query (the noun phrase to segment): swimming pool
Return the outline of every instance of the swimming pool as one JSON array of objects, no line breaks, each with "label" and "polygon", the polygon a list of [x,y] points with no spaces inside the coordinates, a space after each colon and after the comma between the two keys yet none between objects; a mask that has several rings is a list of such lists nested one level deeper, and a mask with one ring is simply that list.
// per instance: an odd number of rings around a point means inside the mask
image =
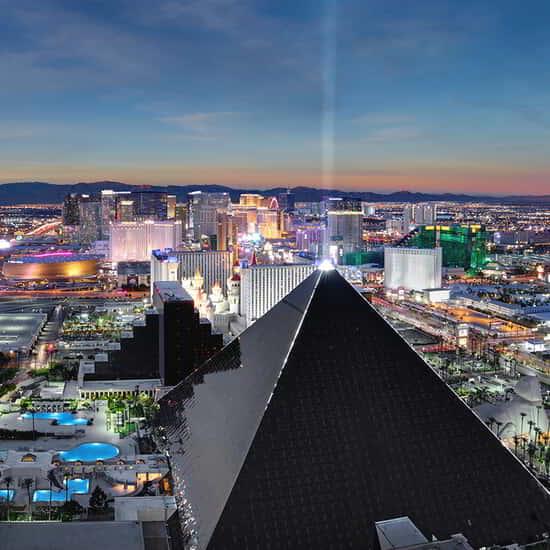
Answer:
[{"label": "swimming pool", "polygon": [[[59,425],[88,425],[88,419],[86,418],[79,417],[68,412],[34,412],[34,419],[56,420]],[[28,412],[21,414],[22,418],[28,419],[32,419],[33,414]]]},{"label": "swimming pool", "polygon": [[[68,489],[64,490],[51,490],[51,502],[65,502],[67,494],[70,501],[72,495],[77,494],[85,494],[89,492],[89,480],[77,478],[75,479],[69,479],[67,485],[67,480],[64,481],[64,486]],[[50,502],[50,490],[36,490],[33,494],[33,502]]]},{"label": "swimming pool", "polygon": [[95,443],[84,443],[67,451],[61,451],[57,454],[62,461],[71,462],[77,461],[88,462],[93,462],[97,460],[108,460],[116,457],[119,453],[119,448],[111,444],[94,442]]},{"label": "swimming pool", "polygon": [[13,500],[15,492],[15,490],[11,489],[0,489],[0,500],[4,500],[9,501]]}]

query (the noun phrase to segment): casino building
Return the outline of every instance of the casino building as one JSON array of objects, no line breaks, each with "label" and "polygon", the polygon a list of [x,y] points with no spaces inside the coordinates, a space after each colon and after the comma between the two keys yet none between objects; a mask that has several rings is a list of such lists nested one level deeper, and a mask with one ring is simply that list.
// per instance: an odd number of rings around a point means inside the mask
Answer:
[{"label": "casino building", "polygon": [[98,273],[100,260],[98,256],[79,254],[67,251],[58,251],[26,256],[14,257],[3,263],[2,273],[5,278],[18,281],[47,280],[73,280],[95,278]]}]

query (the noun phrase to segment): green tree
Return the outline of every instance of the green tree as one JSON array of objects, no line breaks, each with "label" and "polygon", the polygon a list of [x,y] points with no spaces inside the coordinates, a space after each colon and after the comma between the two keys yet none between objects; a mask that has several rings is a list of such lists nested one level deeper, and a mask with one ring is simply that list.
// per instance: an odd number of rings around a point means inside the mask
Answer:
[{"label": "green tree", "polygon": [[62,521],[72,521],[74,517],[79,515],[84,512],[84,508],[77,502],[73,500],[69,500],[64,503],[60,508],[61,517]]},{"label": "green tree", "polygon": [[34,483],[33,479],[29,478],[25,478],[22,483],[22,487],[27,490],[28,505],[30,517],[31,521],[32,519],[32,505],[31,492],[31,488]]},{"label": "green tree", "polygon": [[22,411],[26,411],[31,408],[32,404],[32,403],[31,399],[27,398],[24,398],[20,400],[20,408]]},{"label": "green tree", "polygon": [[107,502],[107,496],[105,492],[98,486],[96,486],[90,498],[89,503],[91,509],[96,510],[104,510],[106,506]]},{"label": "green tree", "polygon": [[4,482],[6,486],[7,492],[7,521],[10,521],[10,499],[9,495],[10,487],[14,479],[10,476],[6,476],[5,478],[4,476]]}]

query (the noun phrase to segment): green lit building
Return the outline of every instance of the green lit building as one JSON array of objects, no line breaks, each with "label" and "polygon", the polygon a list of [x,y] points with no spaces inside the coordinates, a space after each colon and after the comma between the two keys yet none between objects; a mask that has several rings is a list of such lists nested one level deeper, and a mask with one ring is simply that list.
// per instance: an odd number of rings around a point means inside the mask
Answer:
[{"label": "green lit building", "polygon": [[401,242],[402,246],[421,248],[434,248],[438,242],[443,254],[443,267],[458,268],[463,268],[467,271],[479,271],[487,261],[487,246],[488,236],[484,226],[476,224],[469,225],[455,224],[451,225],[430,225],[418,227]]},{"label": "green lit building", "polygon": [[343,265],[353,266],[357,266],[367,264],[376,264],[383,265],[383,261],[384,255],[382,247],[376,249],[364,251],[358,251],[344,254],[344,258]]}]

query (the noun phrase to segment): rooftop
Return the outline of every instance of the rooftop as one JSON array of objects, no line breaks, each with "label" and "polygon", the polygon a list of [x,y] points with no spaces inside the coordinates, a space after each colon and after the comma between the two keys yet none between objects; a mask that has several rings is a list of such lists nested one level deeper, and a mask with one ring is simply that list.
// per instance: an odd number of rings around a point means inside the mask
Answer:
[{"label": "rooftop", "polygon": [[117,267],[117,271],[118,275],[150,274],[150,261],[124,261],[122,262],[118,262]]},{"label": "rooftop", "polygon": [[154,283],[154,294],[159,296],[163,302],[174,301],[193,301],[192,297],[189,294],[178,282],[172,281],[159,281]]},{"label": "rooftop", "polygon": [[140,391],[151,390],[161,387],[162,383],[160,379],[129,379],[127,380],[118,379],[114,380],[99,380],[95,381],[85,380],[82,385],[81,388],[86,391],[112,391],[128,389],[134,389],[139,386]]},{"label": "rooftop", "polygon": [[229,251],[215,250],[176,250],[169,248],[164,249],[157,249],[152,251],[152,255],[159,261],[177,261],[179,257],[187,255],[225,255],[229,256],[231,254]]},{"label": "rooftop", "polygon": [[62,548],[74,548],[76,544],[79,550],[120,550],[122,541],[125,550],[144,550],[144,544],[142,527],[139,522],[110,521],[95,522],[91,521],[81,522],[35,522],[0,522],[0,540],[2,540],[2,550],[58,550]]},{"label": "rooftop", "polygon": [[70,262],[92,260],[99,260],[103,258],[101,256],[85,254],[76,254],[72,252],[51,252],[47,253],[25,256],[21,256],[9,259],[7,263],[51,263]]},{"label": "rooftop", "polygon": [[14,314],[0,314],[0,351],[22,350],[27,351],[32,345],[34,339],[39,333],[42,327],[47,322],[47,315],[39,313],[18,313]]}]

